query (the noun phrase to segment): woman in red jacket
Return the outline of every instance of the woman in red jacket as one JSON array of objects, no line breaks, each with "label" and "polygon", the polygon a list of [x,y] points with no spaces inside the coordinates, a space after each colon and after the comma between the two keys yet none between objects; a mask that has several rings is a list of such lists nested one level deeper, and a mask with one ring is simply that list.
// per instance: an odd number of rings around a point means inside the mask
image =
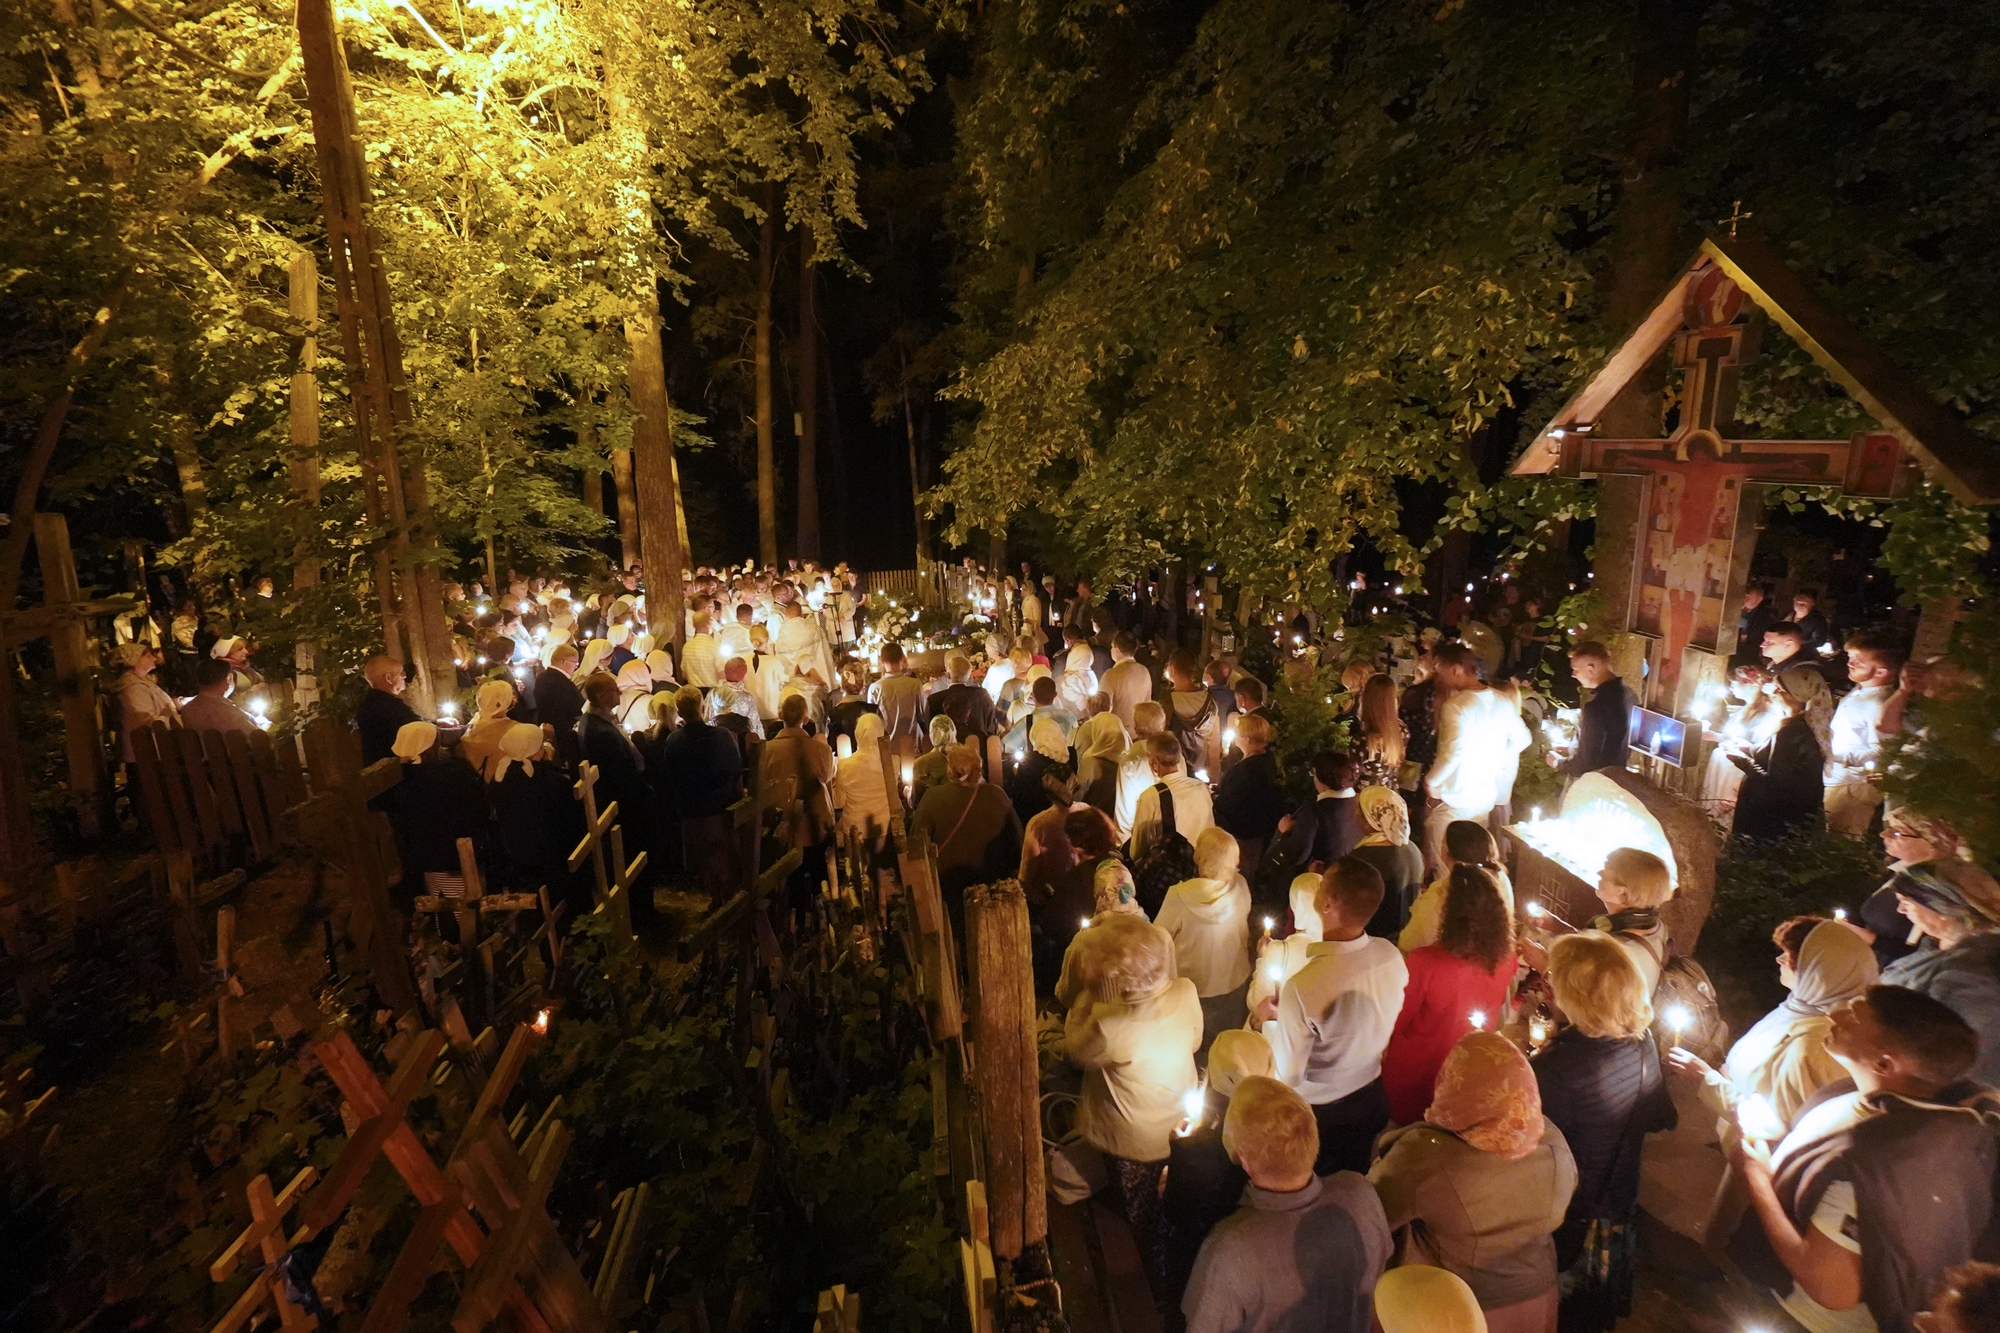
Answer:
[{"label": "woman in red jacket", "polygon": [[1406,955],[1409,977],[1401,1010],[1383,1059],[1383,1074],[1393,1121],[1406,1125],[1422,1119],[1431,1102],[1436,1079],[1447,1055],[1465,1034],[1477,1028],[1495,1032],[1503,1023],[1510,985],[1517,966],[1515,934],[1506,895],[1490,872],[1470,864],[1454,867],[1447,888],[1439,941]]}]

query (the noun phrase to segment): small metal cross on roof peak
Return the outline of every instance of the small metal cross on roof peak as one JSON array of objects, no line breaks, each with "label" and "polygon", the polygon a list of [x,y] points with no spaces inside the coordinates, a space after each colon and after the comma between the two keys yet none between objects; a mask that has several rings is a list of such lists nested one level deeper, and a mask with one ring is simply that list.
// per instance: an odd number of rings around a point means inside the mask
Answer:
[{"label": "small metal cross on roof peak", "polygon": [[1729,239],[1737,239],[1738,226],[1740,222],[1754,217],[1754,213],[1748,213],[1741,210],[1742,199],[1733,200],[1731,216],[1718,220],[1719,224],[1725,222],[1730,226]]}]

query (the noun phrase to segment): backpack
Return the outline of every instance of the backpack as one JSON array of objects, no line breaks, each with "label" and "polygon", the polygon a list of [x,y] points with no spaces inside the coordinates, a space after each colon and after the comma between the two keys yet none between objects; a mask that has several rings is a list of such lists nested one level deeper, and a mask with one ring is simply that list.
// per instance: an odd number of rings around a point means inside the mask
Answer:
[{"label": "backpack", "polygon": [[[1655,1018],[1653,1032],[1657,1046],[1663,1052],[1677,1045],[1719,1069],[1730,1046],[1730,1029],[1721,1017],[1716,989],[1702,965],[1688,955],[1677,955],[1663,960],[1660,980],[1652,998]],[[1645,946],[1658,959],[1663,951],[1648,937],[1619,932]],[[1685,1016],[1685,1027],[1675,1027],[1668,1017],[1677,1013]]]},{"label": "backpack", "polygon": [[1178,739],[1190,775],[1208,766],[1208,739],[1214,728],[1217,708],[1213,697],[1204,690],[1202,706],[1192,718],[1184,718],[1169,703],[1168,710],[1168,731]]},{"label": "backpack", "polygon": [[1132,868],[1137,901],[1149,919],[1156,917],[1168,891],[1173,885],[1199,877],[1193,850],[1187,839],[1177,832],[1171,790],[1163,781],[1152,787],[1159,797],[1162,834],[1151,848],[1133,863]]}]

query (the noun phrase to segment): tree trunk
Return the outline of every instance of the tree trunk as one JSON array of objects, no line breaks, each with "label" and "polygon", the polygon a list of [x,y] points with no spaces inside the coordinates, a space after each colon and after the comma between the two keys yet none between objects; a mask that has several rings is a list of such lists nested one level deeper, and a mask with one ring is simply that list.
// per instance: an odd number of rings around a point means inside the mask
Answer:
[{"label": "tree trunk", "polygon": [[776,224],[776,187],[767,186],[764,218],[759,238],[759,282],[754,345],[758,472],[757,489],[760,536],[759,557],[761,565],[775,568],[778,558],[772,376],[772,291],[775,273]]},{"label": "tree trunk", "polygon": [[[320,574],[319,561],[310,555],[310,532],[317,527],[320,491],[318,388],[316,373],[317,336],[310,333],[302,342],[290,384],[289,465],[294,501],[298,510],[298,537],[295,543],[294,589],[317,587]],[[310,252],[302,251],[292,259],[287,273],[288,311],[295,323],[316,331],[319,318],[316,262]],[[301,712],[318,704],[316,644],[307,638],[295,643],[294,705]]]},{"label": "tree trunk", "polygon": [[673,642],[677,649],[685,636],[682,574],[685,562],[681,538],[670,408],[661,342],[657,285],[649,273],[634,297],[634,309],[625,322],[628,345],[628,389],[635,415],[632,437],[648,621],[659,643]]},{"label": "tree trunk", "polygon": [[641,560],[639,507],[634,477],[633,450],[627,448],[613,450],[611,456],[613,481],[615,491],[621,552],[620,561],[621,568],[628,569]]},{"label": "tree trunk", "polygon": [[1010,1261],[1047,1236],[1047,1203],[1039,1112],[1040,1075],[1035,1022],[1036,1003],[1026,901],[1018,881],[1009,880],[987,887],[975,887],[966,894],[969,960],[977,1003],[974,1033],[979,1056],[974,1071],[984,1121],[991,1244],[996,1257]]},{"label": "tree trunk", "polygon": [[817,470],[819,343],[816,303],[816,242],[810,227],[802,229],[800,247],[799,329],[798,353],[799,375],[799,410],[797,525],[797,556],[803,561],[820,559],[820,519]]}]

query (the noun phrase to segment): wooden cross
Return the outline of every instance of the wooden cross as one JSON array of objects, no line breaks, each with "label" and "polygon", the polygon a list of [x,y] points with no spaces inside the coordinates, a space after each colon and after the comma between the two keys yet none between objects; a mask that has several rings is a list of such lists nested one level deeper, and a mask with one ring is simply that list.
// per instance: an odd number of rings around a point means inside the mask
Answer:
[{"label": "wooden cross", "polygon": [[1733,200],[1732,213],[1726,218],[1718,221],[1729,224],[1729,239],[1737,239],[1739,222],[1755,217],[1754,213],[1746,213],[1741,210],[1742,199]]},{"label": "wooden cross", "polygon": [[250,1320],[268,1296],[275,1305],[283,1328],[294,1333],[317,1328],[319,1320],[287,1296],[281,1264],[289,1251],[309,1241],[319,1228],[305,1223],[288,1236],[283,1225],[284,1216],[317,1178],[316,1170],[309,1165],[299,1171],[281,1192],[274,1194],[268,1174],[260,1174],[250,1181],[246,1192],[252,1221],[210,1266],[210,1277],[218,1283],[227,1280],[253,1245],[262,1257],[264,1268],[209,1333],[232,1333]]},{"label": "wooden cross", "polygon": [[1771,440],[1730,438],[1740,366],[1754,356],[1744,293],[1723,269],[1712,264],[1689,277],[1680,311],[1681,331],[1672,337],[1673,360],[1684,373],[1679,425],[1670,436],[1657,440],[1597,438],[1590,422],[1554,426],[1548,433],[1561,443],[1561,473],[1572,476],[1631,476],[1642,480],[1639,547],[1632,577],[1630,629],[1660,642],[1647,689],[1651,706],[1679,712],[1683,654],[1690,647],[1724,658],[1735,649],[1736,612],[1749,571],[1763,483],[1832,488],[1859,495],[1889,496],[1908,482],[1909,467],[1898,438],[1885,432],[1859,434],[1847,440]]},{"label": "wooden cross", "polygon": [[[615,800],[599,813],[594,790],[598,775],[598,767],[586,761],[579,764],[579,777],[573,790],[583,803],[586,820],[586,832],[568,859],[568,869],[574,874],[589,857],[594,871],[598,911],[609,910],[621,941],[632,940],[629,891],[644,869],[648,854],[642,851],[629,865],[624,856],[622,829],[617,823],[619,805]],[[615,876],[608,871],[604,847],[607,831],[611,845],[611,861],[616,867]]]}]

